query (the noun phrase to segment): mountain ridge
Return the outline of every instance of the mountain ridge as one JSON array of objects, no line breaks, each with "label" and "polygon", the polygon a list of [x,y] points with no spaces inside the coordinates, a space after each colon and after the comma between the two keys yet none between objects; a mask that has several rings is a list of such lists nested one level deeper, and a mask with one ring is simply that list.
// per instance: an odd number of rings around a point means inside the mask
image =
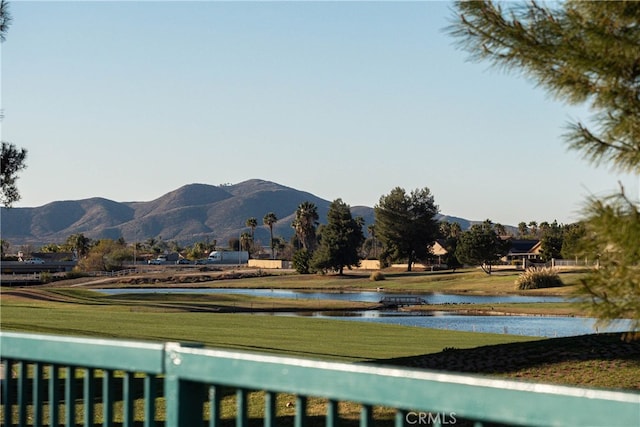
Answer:
[{"label": "mountain ridge", "polygon": [[[229,239],[249,230],[245,223],[248,218],[255,217],[258,221],[255,236],[256,241],[268,244],[269,229],[261,223],[265,213],[274,212],[279,221],[274,225],[274,235],[289,239],[293,234],[291,223],[299,204],[308,200],[317,206],[321,224],[325,222],[330,202],[310,193],[261,179],[252,179],[235,184],[227,184],[218,186],[200,183],[187,184],[150,201],[119,202],[99,197],[77,200],[54,201],[39,207],[17,208],[2,208],[0,228],[3,239],[14,245],[61,243],[73,234],[82,233],[91,239],[108,238],[116,239],[122,237],[128,242],[145,240],[152,237],[184,244],[215,239],[224,245]],[[374,222],[373,208],[365,206],[352,206],[352,212],[364,218],[366,226]],[[464,230],[475,222],[460,218],[441,215],[443,219],[458,222]]]}]

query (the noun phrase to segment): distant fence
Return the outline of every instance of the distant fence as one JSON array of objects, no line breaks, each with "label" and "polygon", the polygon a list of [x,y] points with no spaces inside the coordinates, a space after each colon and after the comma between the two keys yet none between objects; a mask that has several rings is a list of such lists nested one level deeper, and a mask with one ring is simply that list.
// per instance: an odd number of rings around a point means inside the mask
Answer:
[{"label": "distant fence", "polygon": [[592,267],[598,268],[599,264],[597,260],[582,260],[556,259],[552,259],[550,263],[551,267]]}]

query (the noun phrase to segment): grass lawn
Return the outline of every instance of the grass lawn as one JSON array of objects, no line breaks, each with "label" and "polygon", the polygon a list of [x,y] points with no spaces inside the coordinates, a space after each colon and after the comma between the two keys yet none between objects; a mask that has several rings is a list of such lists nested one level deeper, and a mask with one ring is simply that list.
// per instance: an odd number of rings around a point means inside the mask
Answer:
[{"label": "grass lawn", "polygon": [[411,292],[434,292],[488,294],[522,293],[534,295],[566,295],[576,290],[578,279],[583,273],[572,272],[560,273],[565,287],[523,291],[516,290],[514,283],[520,272],[513,270],[497,271],[489,275],[475,269],[467,270],[436,272],[420,272],[384,271],[385,281],[370,281],[370,272],[358,271],[346,271],[345,275],[301,275],[282,272],[265,272],[260,277],[258,271],[241,268],[236,270],[219,272],[200,272],[191,270],[168,270],[163,273],[159,273],[121,278],[101,279],[87,278],[53,284],[57,287],[71,284],[75,286],[96,287],[119,287],[123,286],[154,287],[174,286],[205,287],[304,289],[344,291],[371,290],[382,288],[386,291]]},{"label": "grass lawn", "polygon": [[151,310],[144,305],[96,304],[83,304],[56,302],[3,302],[0,318],[2,329],[68,335],[94,336],[158,341],[189,341],[202,343],[206,346],[286,354],[333,360],[358,361],[424,354],[442,351],[446,347],[468,348],[477,346],[535,339],[526,337],[494,334],[482,334],[390,325],[378,325],[356,322],[298,317],[286,317],[261,314],[194,312],[173,311],[163,312],[156,307]]}]

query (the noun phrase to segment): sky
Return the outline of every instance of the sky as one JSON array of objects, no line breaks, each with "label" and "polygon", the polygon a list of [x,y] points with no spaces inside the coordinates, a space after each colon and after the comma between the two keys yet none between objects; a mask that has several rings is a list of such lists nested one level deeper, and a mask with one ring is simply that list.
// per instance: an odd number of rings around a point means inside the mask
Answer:
[{"label": "sky", "polygon": [[198,183],[216,185],[258,178],[306,191],[330,201],[339,198],[351,206],[373,206],[396,186],[408,191],[429,187],[442,214],[512,225],[528,221],[569,223],[577,220],[588,195],[602,196],[616,190],[621,180],[630,194],[639,194],[637,177],[620,176],[604,167],[596,168],[568,149],[562,137],[570,120],[588,121],[591,113],[585,106],[567,106],[524,77],[469,61],[469,53],[459,50],[445,29],[452,18],[451,2],[239,2],[155,2],[48,2],[14,1],[9,3],[13,21],[1,50],[2,139],[28,150],[27,166],[17,182],[22,198],[14,207],[36,207],[55,201],[102,197],[120,202],[150,201],[184,185]]}]

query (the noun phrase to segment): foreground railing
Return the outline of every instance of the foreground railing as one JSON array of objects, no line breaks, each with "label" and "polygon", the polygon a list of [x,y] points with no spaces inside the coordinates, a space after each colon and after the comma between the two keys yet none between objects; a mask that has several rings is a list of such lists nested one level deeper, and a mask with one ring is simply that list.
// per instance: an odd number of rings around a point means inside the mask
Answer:
[{"label": "foreground railing", "polygon": [[338,402],[355,402],[362,405],[359,424],[363,427],[374,425],[373,406],[395,407],[394,427],[431,424],[462,425],[473,419],[478,427],[485,421],[511,425],[604,426],[640,426],[640,394],[519,382],[474,376],[356,364],[332,363],[293,358],[215,350],[172,343],[163,344],[0,332],[0,358],[2,362],[2,385],[3,425],[10,426],[71,425],[95,426],[97,419],[104,427],[116,424],[126,427],[135,425],[154,426],[164,421],[166,426],[221,426],[222,396],[235,389],[235,426],[248,426],[248,392],[255,390],[264,391],[261,425],[273,427],[282,420],[277,417],[276,398],[280,393],[295,394],[293,427],[303,427],[307,422],[307,398],[326,398],[326,413],[323,424],[332,427],[339,425]]}]

